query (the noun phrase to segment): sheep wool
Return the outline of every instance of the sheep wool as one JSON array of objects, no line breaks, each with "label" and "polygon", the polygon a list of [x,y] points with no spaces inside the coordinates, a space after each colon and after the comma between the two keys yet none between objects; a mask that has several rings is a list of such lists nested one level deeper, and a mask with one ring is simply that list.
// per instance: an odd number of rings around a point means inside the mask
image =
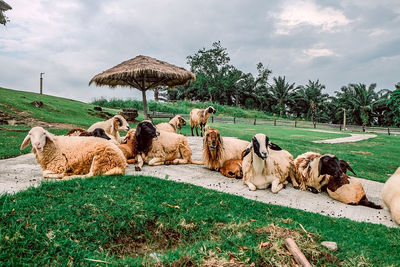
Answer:
[{"label": "sheep wool", "polygon": [[382,199],[384,203],[388,208],[390,211],[392,215],[392,217],[397,224],[400,224],[400,166],[396,171],[386,182],[383,187],[381,194]]}]

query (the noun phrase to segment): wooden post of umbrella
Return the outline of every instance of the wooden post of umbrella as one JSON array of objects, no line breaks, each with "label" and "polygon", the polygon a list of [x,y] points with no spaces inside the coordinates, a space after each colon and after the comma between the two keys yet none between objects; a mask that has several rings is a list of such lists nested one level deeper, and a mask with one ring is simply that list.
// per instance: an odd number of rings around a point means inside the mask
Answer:
[{"label": "wooden post of umbrella", "polygon": [[146,77],[146,76],[145,73],[142,81],[142,89],[141,87],[142,95],[143,107],[144,113],[144,117],[147,121],[149,119],[147,106],[146,89],[145,85]]}]

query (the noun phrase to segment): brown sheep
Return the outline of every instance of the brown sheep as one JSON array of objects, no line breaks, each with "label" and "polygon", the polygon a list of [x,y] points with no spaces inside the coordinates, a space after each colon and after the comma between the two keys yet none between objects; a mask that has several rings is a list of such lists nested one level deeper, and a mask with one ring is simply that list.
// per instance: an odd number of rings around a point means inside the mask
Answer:
[{"label": "brown sheep", "polygon": [[123,139],[123,142],[125,143],[117,145],[118,147],[123,153],[126,159],[128,164],[133,164],[137,162],[137,145],[136,138],[135,133],[136,135],[136,130],[131,128]]},{"label": "brown sheep", "polygon": [[216,129],[210,129],[205,132],[203,147],[202,158],[205,166],[210,169],[216,171],[220,171],[220,169],[227,160],[234,159],[242,159],[242,152],[246,149],[250,142],[237,139],[238,138],[226,137],[222,138],[218,130]]},{"label": "brown sheep", "polygon": [[44,178],[62,178],[87,177],[101,175],[113,175],[124,174],[127,163],[123,154],[115,144],[101,138],[93,137],[65,136],[56,136],[50,133],[41,127],[33,127],[25,138],[21,145],[21,149],[25,149],[31,141],[32,149],[37,161],[42,167]]},{"label": "brown sheep", "polygon": [[211,106],[207,107],[209,108],[203,109],[192,109],[190,113],[190,124],[192,135],[193,136],[194,136],[193,129],[195,126],[196,130],[196,135],[199,136],[198,131],[198,127],[200,126],[201,137],[202,135],[203,137],[203,128],[206,124],[210,115],[211,114],[215,114],[216,110]]},{"label": "brown sheep", "polygon": [[242,160],[240,159],[233,159],[225,162],[220,170],[221,174],[229,178],[243,179],[242,164]]},{"label": "brown sheep", "polygon": [[157,124],[156,126],[158,130],[162,130],[172,132],[176,132],[179,130],[181,130],[182,126],[186,125],[186,122],[184,118],[178,115],[177,115],[173,118],[167,123],[166,122]]}]

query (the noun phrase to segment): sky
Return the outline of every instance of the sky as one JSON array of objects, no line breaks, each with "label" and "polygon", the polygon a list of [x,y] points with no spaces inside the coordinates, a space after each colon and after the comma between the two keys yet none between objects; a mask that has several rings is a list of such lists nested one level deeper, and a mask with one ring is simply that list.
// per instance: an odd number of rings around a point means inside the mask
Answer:
[{"label": "sky", "polygon": [[134,89],[88,86],[88,82],[95,75],[137,55],[147,55],[187,69],[187,56],[193,55],[202,48],[211,48],[213,42],[220,41],[230,56],[232,65],[246,73],[257,73],[256,66],[259,61],[272,70],[272,76],[285,76],[288,82],[303,85],[318,79],[326,88],[325,92],[331,94],[350,83],[377,84],[377,88],[394,90],[394,86],[400,79],[400,0],[356,0],[352,1],[336,0],[317,1],[309,0],[283,0],[279,1],[265,0],[228,0],[156,0],[152,1],[120,0],[45,0],[5,0],[14,9],[4,12],[10,21],[6,26],[0,25],[0,87],[39,93],[39,74],[44,71],[43,93],[89,102],[100,97],[111,98],[130,98],[141,99],[140,91]]}]

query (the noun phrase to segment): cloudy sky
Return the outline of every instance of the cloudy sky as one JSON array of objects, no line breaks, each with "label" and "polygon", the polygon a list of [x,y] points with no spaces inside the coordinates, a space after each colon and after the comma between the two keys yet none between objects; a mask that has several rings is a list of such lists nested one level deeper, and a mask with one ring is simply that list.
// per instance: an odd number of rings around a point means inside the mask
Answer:
[{"label": "cloudy sky", "polygon": [[98,97],[141,98],[138,91],[125,88],[110,89],[106,87],[88,86],[89,80],[98,73],[140,54],[150,56],[188,69],[186,57],[195,53],[203,47],[210,48],[213,42],[218,41],[227,49],[233,65],[245,72],[256,73],[256,65],[259,61],[272,70],[274,76],[285,76],[290,83],[305,84],[310,80],[320,79],[330,94],[349,83],[377,83],[377,89],[394,89],[394,84],[400,81],[400,2],[396,0],[315,1],[229,0],[159,0],[155,1],[111,0],[45,0],[5,0],[14,8],[4,14],[11,20],[6,27],[0,26],[0,87],[39,92],[39,72],[44,72],[44,93],[70,98],[88,102]]}]

